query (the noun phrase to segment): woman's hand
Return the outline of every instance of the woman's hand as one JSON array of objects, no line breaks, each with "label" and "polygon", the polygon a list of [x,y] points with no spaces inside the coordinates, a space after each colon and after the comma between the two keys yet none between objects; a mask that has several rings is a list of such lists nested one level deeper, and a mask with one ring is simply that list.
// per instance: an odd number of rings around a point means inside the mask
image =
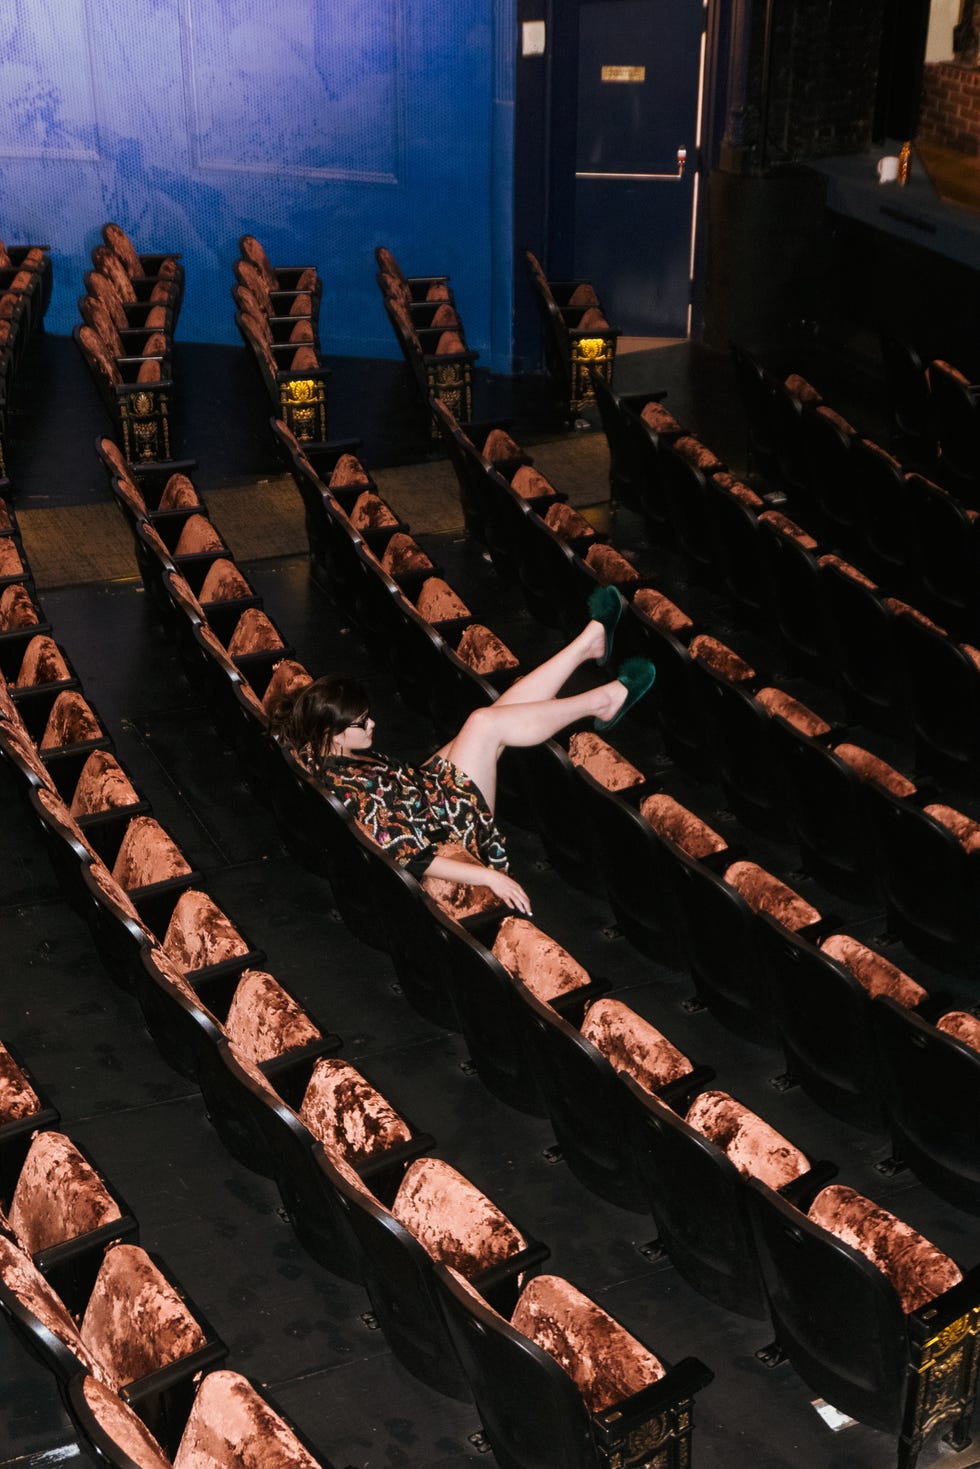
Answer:
[{"label": "woman's hand", "polygon": [[505,872],[471,861],[438,855],[432,859],[424,875],[475,886],[486,886],[509,907],[530,916],[531,912],[531,901],[524,889]]},{"label": "woman's hand", "polygon": [[505,872],[495,869],[485,869],[481,882],[486,886],[509,907],[529,916],[532,910],[530,900],[524,889],[511,877]]}]

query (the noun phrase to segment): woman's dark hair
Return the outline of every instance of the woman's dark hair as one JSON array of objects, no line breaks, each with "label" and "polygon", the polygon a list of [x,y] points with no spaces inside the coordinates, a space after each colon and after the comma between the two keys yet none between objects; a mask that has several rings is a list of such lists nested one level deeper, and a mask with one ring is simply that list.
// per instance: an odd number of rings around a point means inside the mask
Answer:
[{"label": "woman's dark hair", "polygon": [[294,694],[285,695],[270,709],[270,721],[273,734],[293,748],[315,772],[319,767],[334,738],[369,709],[369,696],[363,685],[354,678],[343,675],[318,678]]}]

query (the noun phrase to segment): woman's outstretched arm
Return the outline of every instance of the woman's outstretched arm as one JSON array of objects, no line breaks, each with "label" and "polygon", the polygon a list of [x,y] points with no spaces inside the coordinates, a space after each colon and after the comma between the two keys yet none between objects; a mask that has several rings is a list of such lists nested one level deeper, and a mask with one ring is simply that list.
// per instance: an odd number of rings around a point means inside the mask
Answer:
[{"label": "woman's outstretched arm", "polygon": [[476,886],[486,886],[509,907],[527,915],[531,915],[531,902],[525,890],[505,872],[475,863],[444,856],[435,856],[423,875]]}]

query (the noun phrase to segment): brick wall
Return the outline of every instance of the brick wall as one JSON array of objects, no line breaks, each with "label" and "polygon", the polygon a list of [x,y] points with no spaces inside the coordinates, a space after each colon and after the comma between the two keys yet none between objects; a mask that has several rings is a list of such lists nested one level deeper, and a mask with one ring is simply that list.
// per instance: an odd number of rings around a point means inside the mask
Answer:
[{"label": "brick wall", "polygon": [[916,136],[919,141],[930,143],[970,156],[980,156],[980,70],[951,61],[927,64],[924,70],[922,105],[919,125]]}]

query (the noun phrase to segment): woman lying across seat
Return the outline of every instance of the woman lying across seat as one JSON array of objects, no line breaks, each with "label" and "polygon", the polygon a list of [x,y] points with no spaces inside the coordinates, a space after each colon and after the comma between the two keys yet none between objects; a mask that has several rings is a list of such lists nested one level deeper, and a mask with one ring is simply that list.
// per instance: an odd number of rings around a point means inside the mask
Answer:
[{"label": "woman lying across seat", "polygon": [[[418,767],[401,763],[372,750],[375,727],[366,690],[353,677],[323,677],[279,701],[270,712],[275,736],[294,750],[306,767],[338,796],[369,836],[411,874],[488,887],[508,906],[529,914],[531,900],[509,873],[504,841],[494,821],[497,763],[504,748],[536,746],[584,718],[593,717],[597,730],[609,729],[651,688],[655,675],[654,665],[642,659],[626,659],[616,678],[586,692],[559,698],[560,689],[583,663],[593,659],[603,665],[610,660],[613,634],[625,603],[615,588],[599,588],[589,600],[590,620],[580,634],[555,655],[510,686],[492,705],[473,710],[457,734]],[[439,854],[446,843],[462,844],[475,863]]]}]

